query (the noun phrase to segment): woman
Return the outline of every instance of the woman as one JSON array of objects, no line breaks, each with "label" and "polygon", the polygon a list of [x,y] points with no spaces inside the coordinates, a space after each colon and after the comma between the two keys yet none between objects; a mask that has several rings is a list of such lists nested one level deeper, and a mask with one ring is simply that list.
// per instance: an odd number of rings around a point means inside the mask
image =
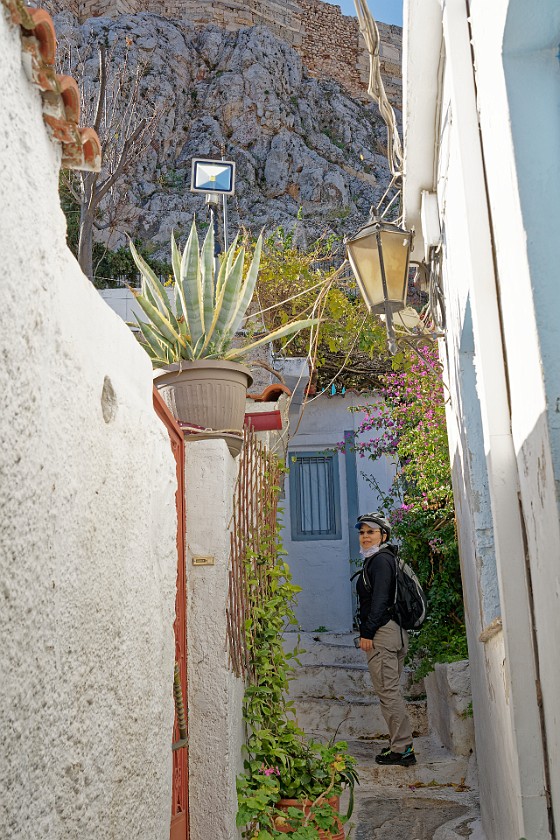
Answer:
[{"label": "woman", "polygon": [[374,689],[379,698],[381,709],[389,731],[389,746],[376,756],[377,764],[409,766],[417,763],[412,740],[412,731],[400,685],[400,679],[408,646],[408,634],[394,619],[394,610],[397,548],[389,543],[391,527],[387,519],[379,512],[359,516],[355,527],[359,529],[360,551],[364,561],[362,570],[357,583],[359,606],[360,633],[359,646],[367,655],[368,666]]}]

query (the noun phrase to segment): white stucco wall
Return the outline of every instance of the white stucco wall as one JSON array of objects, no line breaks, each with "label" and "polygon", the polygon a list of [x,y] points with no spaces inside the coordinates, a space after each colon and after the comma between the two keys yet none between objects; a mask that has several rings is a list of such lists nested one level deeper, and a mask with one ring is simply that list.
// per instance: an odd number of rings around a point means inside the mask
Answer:
[{"label": "white stucco wall", "polygon": [[[185,453],[187,564],[187,611],[190,809],[191,838],[211,838],[215,840],[237,840],[240,835],[235,825],[237,806],[235,778],[243,769],[242,745],[245,741],[242,717],[243,681],[233,675],[228,662],[226,611],[229,581],[230,532],[237,467],[237,463],[222,440],[186,442]],[[212,565],[199,566],[193,564],[193,557],[208,556],[214,561]]]},{"label": "white stucco wall", "polygon": [[[406,5],[405,122],[407,173],[405,196],[407,225],[419,225],[419,190],[437,191],[443,231],[444,280],[448,329],[442,352],[450,394],[447,410],[467,618],[483,822],[489,840],[523,836],[539,840],[551,837],[547,797],[558,826],[560,802],[559,723],[557,711],[560,675],[555,643],[560,633],[558,597],[560,590],[558,504],[558,328],[560,308],[554,286],[557,261],[554,232],[559,209],[560,165],[558,161],[560,66],[556,57],[560,31],[560,7],[552,0],[531,7],[517,0],[499,0],[490,6],[481,0],[469,3],[469,19],[463,0],[447,0],[440,9],[436,0],[408,0]],[[425,126],[421,115],[435,115]],[[504,632],[492,618],[500,615]]]},{"label": "white stucco wall", "polygon": [[[350,557],[357,558],[357,543],[352,546],[352,535],[357,515],[378,509],[380,504],[377,492],[364,478],[363,473],[373,474],[383,490],[388,490],[395,469],[384,459],[374,462],[349,454],[356,463],[356,482],[347,472],[348,462],[341,452],[338,457],[341,539],[292,540],[290,513],[290,481],[286,479],[282,539],[295,584],[302,588],[297,599],[296,616],[302,630],[313,631],[320,627],[339,632],[351,631],[354,606],[350,578],[357,566],[350,564]],[[360,414],[348,410],[353,406],[366,404],[375,398],[348,392],[344,395],[331,396],[323,395],[306,402],[301,419],[291,421],[292,436],[290,440],[287,463],[289,469],[291,452],[320,452],[334,447],[344,439],[344,432],[357,430],[362,418]],[[368,439],[368,434],[359,437],[358,441]]]},{"label": "white stucco wall", "polygon": [[0,836],[6,840],[33,836],[48,840],[90,838],[168,840],[171,794],[172,685],[174,658],[173,629],[176,568],[175,468],[166,431],[153,413],[151,365],[127,328],[106,306],[80,270],[65,244],[65,220],[58,201],[59,152],[46,136],[39,95],[24,76],[19,30],[9,22],[4,7],[0,11],[0,243],[3,265],[0,299],[1,389],[3,406],[0,415],[0,580],[0,672],[3,678],[0,705]]},{"label": "white stucco wall", "polygon": [[495,246],[512,426],[532,592],[538,679],[541,687],[546,742],[547,778],[556,827],[560,824],[560,716],[557,709],[560,685],[556,639],[560,638],[560,527],[559,523],[560,453],[560,360],[558,352],[560,337],[560,302],[557,292],[558,258],[556,241],[560,204],[560,63],[557,56],[560,39],[560,7],[555,0],[546,0],[530,10],[518,0],[501,1],[489,17],[480,1],[472,4],[471,22],[476,54],[478,100]]}]

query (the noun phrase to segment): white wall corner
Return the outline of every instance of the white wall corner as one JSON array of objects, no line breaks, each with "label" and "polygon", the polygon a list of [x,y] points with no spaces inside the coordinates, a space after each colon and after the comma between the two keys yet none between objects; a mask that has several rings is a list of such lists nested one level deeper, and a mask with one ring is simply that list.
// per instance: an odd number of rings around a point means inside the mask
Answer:
[{"label": "white wall corner", "polygon": [[[243,681],[233,675],[228,662],[226,614],[229,580],[230,534],[234,492],[237,475],[237,463],[222,440],[186,441],[185,453],[187,618],[190,811],[191,837],[218,840],[237,840],[239,833],[235,826],[237,806],[235,780],[242,767],[241,747],[244,741],[244,728],[242,718]],[[212,565],[192,565],[195,557],[210,557]]]},{"label": "white wall corner", "polygon": [[406,227],[415,230],[411,259],[421,260],[424,253],[424,245],[420,215],[422,190],[434,191],[434,184],[439,108],[439,76],[442,42],[442,12],[439,0],[405,0],[403,39],[403,93],[404,173],[403,198]]}]

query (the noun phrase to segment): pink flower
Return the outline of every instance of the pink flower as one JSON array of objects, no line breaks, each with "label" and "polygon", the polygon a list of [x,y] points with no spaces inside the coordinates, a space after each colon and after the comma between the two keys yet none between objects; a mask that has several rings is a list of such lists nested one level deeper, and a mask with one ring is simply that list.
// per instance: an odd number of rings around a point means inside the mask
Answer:
[{"label": "pink flower", "polygon": [[280,772],[278,767],[266,767],[263,763],[260,768],[260,771],[263,775],[268,776],[275,775],[280,776]]}]

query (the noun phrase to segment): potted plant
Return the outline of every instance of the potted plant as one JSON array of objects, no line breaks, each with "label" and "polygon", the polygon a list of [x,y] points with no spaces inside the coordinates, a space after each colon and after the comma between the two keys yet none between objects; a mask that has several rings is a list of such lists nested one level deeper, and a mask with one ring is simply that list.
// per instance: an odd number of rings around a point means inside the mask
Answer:
[{"label": "potted plant", "polygon": [[[268,840],[288,833],[293,835],[295,840],[344,840],[343,824],[350,818],[353,808],[353,791],[357,778],[354,758],[349,756],[346,742],[326,744],[307,739],[294,722],[288,720],[283,731],[259,731],[257,740],[272,747],[269,761],[277,761],[275,765],[261,760],[264,751],[245,762],[246,772],[237,779],[238,805],[237,825],[246,827],[244,836],[256,840]],[[339,813],[339,797],[347,786],[351,792],[347,812],[343,815]],[[248,746],[254,748],[255,739],[251,738]]]},{"label": "potted plant", "polygon": [[130,249],[141,276],[141,289],[132,291],[148,320],[136,319],[140,340],[157,371],[155,384],[174,416],[179,420],[206,431],[220,430],[234,455],[239,453],[245,408],[246,391],[252,380],[249,369],[238,363],[257,347],[316,324],[316,319],[294,321],[247,344],[234,347],[234,339],[247,315],[257,278],[262,246],[262,236],[258,239],[251,263],[244,277],[245,249],[238,246],[238,236],[224,255],[216,272],[214,252],[214,231],[210,226],[201,250],[194,219],[184,251],[181,255],[173,233],[171,237],[171,251],[173,274],[171,301],[166,289],[130,241]]}]

